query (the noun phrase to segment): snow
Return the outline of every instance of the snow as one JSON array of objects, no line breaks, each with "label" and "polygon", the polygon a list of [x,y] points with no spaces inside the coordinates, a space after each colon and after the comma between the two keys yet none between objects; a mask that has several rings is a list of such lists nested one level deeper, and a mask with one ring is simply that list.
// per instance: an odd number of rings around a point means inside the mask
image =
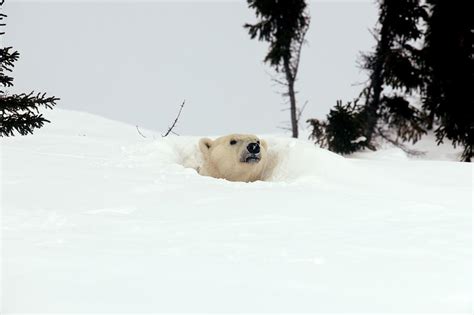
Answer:
[{"label": "snow", "polygon": [[237,183],[201,176],[193,169],[200,161],[197,145],[198,137],[186,136],[163,138],[156,132],[141,130],[148,138],[141,137],[135,127],[84,113],[56,109],[46,115],[52,122],[32,136],[1,139],[2,255],[2,313],[57,312],[95,313],[108,312],[409,312],[470,312],[472,308],[472,217],[473,169],[470,163],[410,159],[394,148],[346,158],[316,147],[310,142],[272,135],[262,135],[269,143],[271,155],[279,160],[269,182]]},{"label": "snow", "polygon": [[351,143],[358,143],[363,142],[367,140],[367,138],[363,136],[361,136],[357,138],[356,139],[351,141]]},{"label": "snow", "polygon": [[405,148],[412,151],[408,154],[401,149],[388,143],[382,143],[376,152],[368,150],[354,153],[350,157],[361,159],[374,159],[378,160],[382,159],[387,160],[407,160],[411,159],[416,160],[451,161],[460,161],[463,149],[460,145],[454,148],[449,140],[445,139],[445,141],[438,146],[434,132],[430,131],[414,144],[410,143],[404,144]]}]

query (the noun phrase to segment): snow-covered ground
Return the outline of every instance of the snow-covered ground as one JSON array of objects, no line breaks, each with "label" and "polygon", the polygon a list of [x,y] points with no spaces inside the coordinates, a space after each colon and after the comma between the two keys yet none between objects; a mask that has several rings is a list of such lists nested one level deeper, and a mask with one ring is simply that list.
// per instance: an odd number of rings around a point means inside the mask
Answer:
[{"label": "snow-covered ground", "polygon": [[196,137],[152,138],[153,132],[143,131],[148,137],[142,138],[134,127],[87,114],[57,109],[46,114],[52,122],[32,136],[1,139],[2,273],[2,313],[29,312],[314,312],[472,312],[472,216],[473,164],[444,161],[410,160],[394,148],[345,158],[316,147],[309,142],[274,136],[266,136],[273,154],[279,157],[279,164],[269,182],[237,183],[200,176],[194,169],[185,167],[199,163]]}]

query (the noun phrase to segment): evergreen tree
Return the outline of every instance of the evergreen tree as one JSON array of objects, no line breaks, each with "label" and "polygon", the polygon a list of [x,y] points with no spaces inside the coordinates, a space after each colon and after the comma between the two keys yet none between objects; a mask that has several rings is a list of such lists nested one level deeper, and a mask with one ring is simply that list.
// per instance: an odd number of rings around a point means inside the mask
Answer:
[{"label": "evergreen tree", "polygon": [[[19,53],[10,47],[0,47],[0,85],[4,86],[0,92],[0,109],[1,113],[0,128],[0,136],[12,136],[17,132],[22,135],[26,135],[33,132],[34,128],[41,128],[45,122],[49,122],[39,112],[39,107],[43,107],[51,109],[59,99],[55,97],[46,97],[46,93],[25,93],[10,95],[3,89],[13,86],[13,78],[6,74],[11,71],[19,57]],[[0,11],[0,27],[5,27],[3,20],[7,16]],[[0,9],[3,5],[5,0],[0,0]],[[0,36],[4,36],[5,32],[0,32]]]},{"label": "evergreen tree", "polygon": [[377,44],[375,52],[364,56],[365,61],[364,68],[369,71],[369,83],[364,94],[366,98],[365,106],[362,110],[365,117],[365,134],[368,146],[375,147],[374,136],[390,137],[392,133],[396,133],[396,140],[417,142],[425,131],[423,127],[423,113],[410,103],[407,96],[419,93],[423,85],[423,75],[420,65],[421,52],[417,45],[424,34],[420,29],[420,25],[427,15],[426,8],[420,5],[418,0],[380,0],[379,5],[379,26],[377,30]]},{"label": "evergreen tree", "polygon": [[345,105],[342,105],[342,101],[338,100],[334,108],[330,110],[326,121],[322,121],[315,119],[310,119],[306,122],[309,122],[313,129],[310,139],[312,139],[322,147],[328,148],[329,150],[343,154],[349,154],[357,151],[365,146],[366,140],[364,133],[364,121],[361,113],[361,107],[357,105],[357,101],[349,102]]},{"label": "evergreen tree", "polygon": [[249,8],[255,9],[256,15],[260,20],[255,24],[245,24],[244,26],[248,31],[252,39],[256,37],[262,41],[270,42],[270,47],[264,61],[269,63],[275,69],[277,73],[283,73],[286,82],[287,92],[290,102],[290,108],[292,131],[292,136],[298,138],[298,122],[299,116],[296,104],[295,85],[299,64],[301,50],[310,20],[309,16],[306,12],[307,5],[305,0],[287,0],[283,1],[275,0],[247,0]]},{"label": "evergreen tree", "polygon": [[[438,144],[445,138],[451,140],[454,146],[463,144],[464,150],[461,158],[465,161],[470,161],[473,155],[474,135],[474,118],[471,113],[474,106],[474,97],[472,91],[474,84],[474,20],[472,16],[474,6],[472,1],[451,2],[438,0],[379,0],[379,26],[376,31],[377,45],[374,53],[364,56],[364,67],[370,72],[369,83],[362,93],[366,103],[362,106],[353,108],[349,111],[341,106],[336,106],[326,121],[314,123],[315,119],[309,121],[313,127],[313,136],[317,143],[325,145],[341,153],[346,153],[357,148],[349,145],[353,139],[332,139],[331,142],[345,143],[344,150],[339,146],[330,146],[327,137],[353,137],[362,131],[367,141],[358,144],[364,147],[375,149],[375,138],[380,137],[403,148],[399,141],[416,141],[435,124]],[[331,134],[327,131],[334,128],[335,121],[329,119],[336,114],[349,116],[346,121],[358,121],[358,125],[349,123],[344,128],[350,128],[351,132]],[[422,108],[411,103],[414,98]],[[426,32],[421,31],[426,24]],[[396,139],[391,139],[394,134]]]},{"label": "evergreen tree", "polygon": [[430,116],[435,118],[438,126],[435,132],[438,142],[442,142],[444,138],[451,140],[454,146],[461,145],[465,148],[461,158],[465,161],[471,161],[473,156],[474,136],[474,118],[473,114],[474,104],[474,20],[473,16],[474,10],[473,2],[465,0],[456,2],[450,1],[428,0],[432,13],[427,21],[428,27],[425,41],[424,54],[424,62],[426,74],[426,87],[424,91],[424,99],[423,106]]},{"label": "evergreen tree", "polygon": [[[341,106],[337,106],[328,117],[327,128],[336,129],[328,118],[337,114],[342,115],[352,115],[352,121],[357,121],[357,124],[350,124],[344,128],[355,128],[350,132],[334,134],[334,137],[356,136],[359,141],[355,144],[356,139],[332,139],[338,143],[354,143],[354,145],[348,145],[345,150],[335,150],[340,153],[346,153],[366,147],[375,150],[377,138],[382,137],[398,145],[400,141],[409,141],[416,142],[425,133],[423,112],[417,109],[409,100],[409,96],[419,93],[423,85],[423,75],[420,64],[421,52],[417,45],[423,34],[420,28],[420,24],[426,16],[426,8],[420,5],[418,0],[380,0],[378,25],[374,33],[377,42],[375,52],[363,56],[363,68],[369,72],[369,83],[358,98],[363,100],[363,105],[354,107],[349,110]],[[317,134],[313,133],[312,138],[317,137]],[[396,139],[391,139],[394,135]]]}]

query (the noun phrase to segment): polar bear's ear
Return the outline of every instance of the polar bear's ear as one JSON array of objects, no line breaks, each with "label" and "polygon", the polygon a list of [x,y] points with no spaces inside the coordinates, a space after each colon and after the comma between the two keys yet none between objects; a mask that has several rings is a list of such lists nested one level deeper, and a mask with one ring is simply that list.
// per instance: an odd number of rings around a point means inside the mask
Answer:
[{"label": "polar bear's ear", "polygon": [[199,147],[205,158],[208,154],[209,152],[209,148],[210,150],[213,141],[211,139],[207,138],[202,138],[199,142]]},{"label": "polar bear's ear", "polygon": [[268,149],[268,145],[266,141],[262,139],[260,139],[260,143],[262,147],[263,146],[266,151]]}]

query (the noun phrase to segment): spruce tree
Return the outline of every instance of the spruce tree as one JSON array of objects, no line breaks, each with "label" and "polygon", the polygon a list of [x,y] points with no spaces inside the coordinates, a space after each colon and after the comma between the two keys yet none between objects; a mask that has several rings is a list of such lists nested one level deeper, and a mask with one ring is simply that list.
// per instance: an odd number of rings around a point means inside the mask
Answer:
[{"label": "spruce tree", "polygon": [[420,5],[418,0],[380,0],[379,5],[379,25],[376,29],[377,46],[374,53],[363,56],[365,62],[364,67],[369,73],[369,83],[364,94],[366,96],[365,105],[362,110],[365,117],[365,135],[368,145],[375,147],[376,143],[372,140],[378,136],[389,137],[395,134],[396,140],[416,142],[425,132],[423,124],[423,113],[409,101],[409,96],[419,94],[423,85],[423,75],[420,65],[421,51],[418,47],[423,35],[421,28],[421,23],[427,16],[426,8]]},{"label": "spruce tree", "polygon": [[301,49],[304,42],[304,38],[309,26],[310,18],[306,11],[307,5],[305,0],[287,0],[283,1],[275,0],[247,0],[249,8],[255,9],[256,15],[259,20],[256,24],[245,24],[244,26],[248,31],[252,39],[258,37],[259,40],[269,42],[270,47],[264,61],[269,63],[278,73],[283,73],[287,92],[285,95],[289,97],[291,118],[292,134],[294,138],[298,138],[298,125],[299,115],[296,103],[296,99],[295,84],[299,65]]},{"label": "spruce tree", "polygon": [[461,157],[465,161],[471,161],[474,154],[473,150],[474,142],[474,118],[473,114],[474,102],[474,22],[473,14],[474,8],[472,1],[454,1],[428,0],[432,13],[427,21],[428,27],[423,51],[426,76],[426,86],[424,92],[423,108],[435,119],[434,124],[438,126],[435,130],[438,143],[442,143],[444,138],[451,140],[454,146],[461,145],[465,148]]},{"label": "spruce tree", "polygon": [[[366,147],[375,150],[377,145],[377,139],[381,137],[404,148],[400,142],[409,141],[416,142],[425,133],[424,122],[424,113],[411,103],[410,96],[417,95],[423,87],[423,75],[420,63],[422,53],[418,46],[423,34],[419,24],[426,18],[426,8],[420,5],[418,0],[380,0],[378,25],[375,30],[376,46],[373,53],[363,55],[363,68],[369,72],[369,81],[359,97],[362,102],[360,106],[352,107],[350,111],[342,106],[336,106],[328,117],[327,128],[333,129],[342,127],[333,125],[336,121],[328,119],[335,115],[352,115],[352,121],[357,121],[357,124],[351,124],[345,128],[355,128],[350,132],[334,134],[333,142],[348,144],[345,150],[339,150],[335,152],[346,153]],[[358,138],[354,139],[335,139],[339,137],[344,137],[349,135]],[[312,137],[316,139],[321,132],[313,133]]]},{"label": "spruce tree", "polygon": [[[464,147],[461,159],[470,162],[473,156],[474,136],[474,117],[471,112],[474,107],[474,29],[474,20],[472,16],[474,5],[472,1],[453,2],[437,0],[379,0],[379,26],[376,31],[377,43],[375,52],[364,56],[364,66],[369,72],[369,83],[362,93],[366,104],[350,111],[341,106],[336,106],[328,117],[328,121],[308,120],[313,127],[312,137],[319,143],[330,147],[329,137],[333,137],[330,141],[346,144],[342,150],[340,146],[331,148],[341,153],[357,149],[349,144],[351,139],[335,139],[363,133],[367,140],[361,146],[375,149],[375,138],[381,137],[403,148],[401,142],[409,141],[416,142],[428,130],[434,126],[438,144],[442,143],[445,138],[451,140],[454,146],[460,145]],[[352,128],[350,132],[331,134],[328,130],[334,129],[336,121],[329,119],[336,114],[352,116],[350,121],[358,121],[358,124],[347,124],[346,128]],[[411,103],[414,98],[418,106]],[[396,139],[391,139],[394,134]]]},{"label": "spruce tree", "polygon": [[310,139],[312,139],[322,147],[327,148],[332,151],[344,154],[349,154],[357,151],[365,146],[366,140],[364,133],[364,121],[362,115],[361,107],[357,105],[357,101],[349,102],[342,106],[342,101],[338,100],[335,107],[329,111],[326,121],[321,121],[317,119],[309,119],[308,121],[313,129]]},{"label": "spruce tree", "polygon": [[[44,123],[49,121],[43,117],[39,110],[40,106],[50,109],[54,106],[59,99],[55,97],[47,97],[45,93],[36,93],[32,92],[28,93],[15,94],[9,95],[5,89],[13,86],[13,78],[6,74],[11,72],[20,54],[11,47],[0,47],[0,83],[3,87],[0,91],[0,109],[1,113],[0,128],[0,136],[13,136],[16,132],[23,136],[32,133],[34,129],[43,127]],[[7,16],[2,12],[0,12],[0,27],[5,27],[4,19]],[[0,9],[3,9],[4,0],[0,0]],[[0,36],[4,36],[5,32],[1,31]]]}]

